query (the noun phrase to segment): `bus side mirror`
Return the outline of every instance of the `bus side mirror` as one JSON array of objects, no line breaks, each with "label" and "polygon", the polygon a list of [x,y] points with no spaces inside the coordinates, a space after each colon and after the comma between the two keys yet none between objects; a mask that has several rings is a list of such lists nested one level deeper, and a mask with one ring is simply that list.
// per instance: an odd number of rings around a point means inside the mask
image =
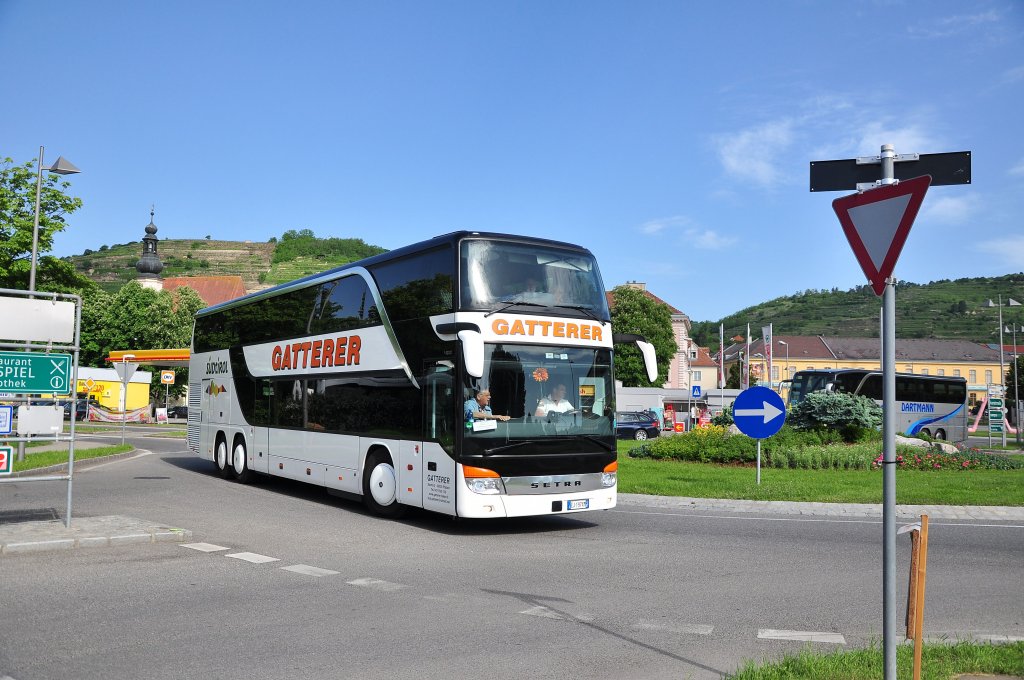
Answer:
[{"label": "bus side mirror", "polygon": [[484,367],[484,347],[483,336],[479,331],[473,330],[459,330],[457,335],[462,344],[464,365],[469,376],[475,378],[482,378]]},{"label": "bus side mirror", "polygon": [[641,340],[637,340],[636,343],[642,353],[649,382],[654,383],[658,375],[657,366],[656,355],[654,347],[651,343]]}]

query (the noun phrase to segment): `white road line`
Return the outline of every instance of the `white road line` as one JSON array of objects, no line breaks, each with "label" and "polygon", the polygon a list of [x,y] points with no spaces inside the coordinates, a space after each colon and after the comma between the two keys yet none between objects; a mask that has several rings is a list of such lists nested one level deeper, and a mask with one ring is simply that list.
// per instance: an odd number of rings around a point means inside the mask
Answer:
[{"label": "white road line", "polygon": [[927,635],[923,638],[926,643],[939,645],[944,644],[955,644],[961,641],[997,643],[1011,643],[1024,641],[1024,637],[999,634],[975,633],[962,633],[952,632],[939,635]]},{"label": "white road line", "polygon": [[339,572],[302,564],[295,565],[284,567],[280,569],[304,575],[316,577],[320,577],[339,574]]},{"label": "white road line", "polygon": [[768,629],[759,629],[757,639],[816,642],[846,645],[844,635],[834,633],[803,631]]},{"label": "white road line", "polygon": [[631,626],[635,629],[642,630],[663,631],[671,633],[682,634],[709,635],[713,632],[714,626],[703,624],[664,624],[642,620]]},{"label": "white road line", "polygon": [[567,620],[564,616],[555,612],[547,607],[541,606],[536,606],[534,607],[518,613],[525,615],[558,620]]},{"label": "white road line", "polygon": [[225,557],[233,558],[257,564],[279,561],[279,559],[267,556],[249,552],[241,552],[232,554],[225,555]]},{"label": "white road line", "polygon": [[197,543],[179,544],[181,547],[188,548],[202,552],[208,553],[228,550],[229,548],[208,543],[198,542]]},{"label": "white road line", "polygon": [[383,591],[393,591],[405,588],[405,585],[390,582],[373,578],[365,577],[346,582],[350,585]]}]

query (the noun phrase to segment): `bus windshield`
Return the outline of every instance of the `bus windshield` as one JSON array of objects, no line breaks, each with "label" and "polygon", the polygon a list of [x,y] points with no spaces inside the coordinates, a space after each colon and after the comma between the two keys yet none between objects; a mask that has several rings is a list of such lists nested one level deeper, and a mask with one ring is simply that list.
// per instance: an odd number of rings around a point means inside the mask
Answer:
[{"label": "bus windshield", "polygon": [[790,405],[794,406],[798,404],[809,394],[813,392],[825,390],[830,381],[833,379],[833,375],[829,373],[820,373],[800,371],[796,373],[792,381],[788,399]]},{"label": "bus windshield", "polygon": [[491,310],[498,305],[520,303],[536,306],[557,306],[559,314],[564,314],[564,307],[579,309],[600,320],[609,320],[609,315],[603,285],[595,260],[589,253],[540,245],[477,239],[462,242],[461,264],[462,270],[462,309]]},{"label": "bus windshield", "polygon": [[[468,455],[489,455],[500,448],[517,442],[532,443],[602,438],[608,446],[613,446],[614,385],[612,381],[611,355],[608,349],[549,346],[488,344],[485,349],[485,384],[491,395],[490,405],[494,415],[511,417],[508,421],[475,419],[467,415],[462,452]],[[466,391],[464,414],[476,408],[474,400],[478,387]],[[524,446],[520,449],[507,448],[508,454],[535,452],[537,448]]]}]

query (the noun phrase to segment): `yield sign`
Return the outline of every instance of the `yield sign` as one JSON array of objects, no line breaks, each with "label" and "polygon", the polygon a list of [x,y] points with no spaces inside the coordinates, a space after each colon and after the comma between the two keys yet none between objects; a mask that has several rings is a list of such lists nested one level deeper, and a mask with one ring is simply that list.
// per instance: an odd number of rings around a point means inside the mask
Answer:
[{"label": "yield sign", "polygon": [[932,179],[930,174],[912,179],[836,199],[833,206],[856,257],[877,296],[883,294],[886,280],[891,275]]}]

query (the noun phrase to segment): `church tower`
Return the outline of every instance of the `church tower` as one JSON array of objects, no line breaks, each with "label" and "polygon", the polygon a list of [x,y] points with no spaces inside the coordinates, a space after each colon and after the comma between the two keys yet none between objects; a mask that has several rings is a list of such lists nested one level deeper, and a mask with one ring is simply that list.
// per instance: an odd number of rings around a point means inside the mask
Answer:
[{"label": "church tower", "polygon": [[159,291],[163,289],[163,282],[159,275],[164,267],[157,254],[157,248],[158,240],[155,234],[158,230],[153,221],[155,208],[151,208],[151,221],[145,228],[146,235],[142,239],[143,247],[142,258],[136,263],[136,268],[139,274],[138,279],[141,286]]}]

